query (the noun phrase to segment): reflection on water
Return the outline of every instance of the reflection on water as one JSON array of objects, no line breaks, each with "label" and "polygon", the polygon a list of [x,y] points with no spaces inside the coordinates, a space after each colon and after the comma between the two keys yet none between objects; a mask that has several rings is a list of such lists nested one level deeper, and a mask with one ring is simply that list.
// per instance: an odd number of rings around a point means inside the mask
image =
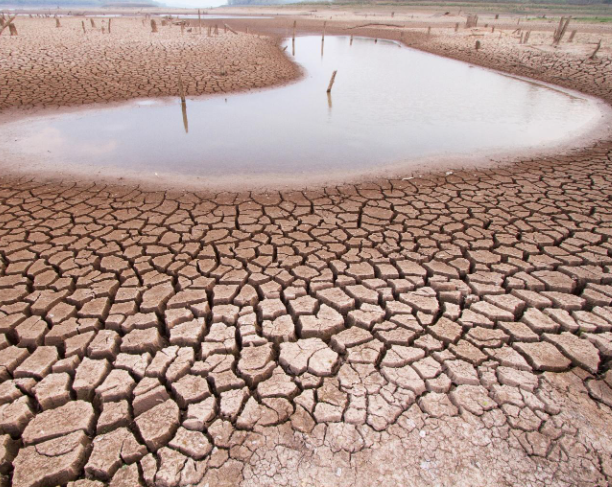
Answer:
[{"label": "reflection on water", "polygon": [[185,133],[188,133],[189,132],[188,127],[188,120],[187,113],[186,102],[185,101],[181,101],[181,106],[183,119],[183,123],[185,131]]},{"label": "reflection on water", "polygon": [[[431,156],[470,155],[477,151],[495,151],[526,148],[559,141],[583,131],[599,112],[592,101],[454,61],[405,48],[388,41],[328,36],[325,41],[325,56],[321,58],[321,36],[295,38],[295,60],[305,68],[305,79],[286,86],[244,94],[188,99],[189,119],[186,105],[181,105],[182,123],[178,121],[178,100],[141,100],[116,108],[92,109],[4,124],[1,150],[28,156],[45,167],[66,163],[81,167],[119,167],[142,172],[165,172],[207,177],[222,175],[303,174],[365,170],[385,164]],[[326,92],[331,75],[336,69],[339,73],[333,88],[333,100]]]}]

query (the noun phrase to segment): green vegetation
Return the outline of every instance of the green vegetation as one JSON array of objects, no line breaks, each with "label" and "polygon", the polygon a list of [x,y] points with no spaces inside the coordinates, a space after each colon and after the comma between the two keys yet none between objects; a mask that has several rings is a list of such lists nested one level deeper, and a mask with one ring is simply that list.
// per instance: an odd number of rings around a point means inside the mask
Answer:
[{"label": "green vegetation", "polygon": [[612,16],[606,17],[601,17],[595,16],[597,17],[578,17],[572,18],[573,23],[574,22],[596,23],[612,23]]}]

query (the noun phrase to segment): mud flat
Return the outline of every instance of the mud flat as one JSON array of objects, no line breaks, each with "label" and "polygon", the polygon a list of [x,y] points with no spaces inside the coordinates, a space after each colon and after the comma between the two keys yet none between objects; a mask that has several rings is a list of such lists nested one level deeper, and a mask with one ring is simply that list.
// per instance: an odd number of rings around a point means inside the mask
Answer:
[{"label": "mud flat", "polygon": [[[0,472],[3,485],[24,486],[272,486],[471,485],[597,486],[609,484],[612,470],[612,377],[608,369],[612,350],[612,204],[612,144],[604,140],[588,148],[560,156],[527,159],[502,168],[404,179],[394,178],[301,191],[234,192],[150,191],[127,185],[34,182],[29,178],[0,178]],[[558,52],[532,54],[533,77],[553,79],[606,99],[610,80],[597,74],[609,61],[605,50],[598,63],[567,55],[557,64]],[[498,63],[511,72],[516,46],[469,51],[470,38],[452,45],[432,36],[426,48],[472,58],[470,62]]]},{"label": "mud flat", "polygon": [[[283,48],[304,74],[300,80],[289,85],[233,96],[227,94],[181,99],[142,99],[112,106],[98,104],[64,113],[55,109],[38,110],[25,117],[14,116],[1,125],[0,149],[5,159],[2,169],[8,174],[115,182],[119,181],[185,189],[237,189],[295,188],[395,176],[406,177],[420,172],[489,167],[526,155],[535,156],[581,148],[611,135],[612,110],[605,103],[577,92],[542,83],[501,74],[405,47],[394,41],[348,36],[328,36],[325,41],[313,35],[283,41]],[[325,93],[332,72],[339,72],[332,92]]]},{"label": "mud flat", "polygon": [[286,82],[299,77],[299,70],[279,50],[273,39],[255,36],[237,35],[225,30],[221,21],[214,21],[219,33],[212,32],[209,38],[207,25],[196,32],[196,27],[183,28],[169,23],[162,27],[160,18],[156,20],[158,33],[151,33],[150,19],[138,18],[111,19],[111,34],[108,33],[108,20],[95,19],[93,28],[90,19],[69,17],[60,19],[61,27],[57,29],[54,19],[18,18],[15,22],[20,35],[9,38],[6,31],[0,39],[0,51],[2,55],[0,109],[4,114],[8,109],[48,106],[52,107],[100,103],[145,97],[179,96],[178,77],[182,78],[186,96],[242,91]]}]

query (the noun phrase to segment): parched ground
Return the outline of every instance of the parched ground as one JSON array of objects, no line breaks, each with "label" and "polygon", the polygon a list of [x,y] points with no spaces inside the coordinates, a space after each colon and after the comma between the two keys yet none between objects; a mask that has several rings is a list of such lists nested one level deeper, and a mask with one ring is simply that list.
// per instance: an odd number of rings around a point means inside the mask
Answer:
[{"label": "parched ground", "polygon": [[[244,193],[177,193],[71,182],[56,184],[4,178],[0,180],[0,464],[3,485],[26,486],[280,486],[450,486],[605,486],[612,475],[612,278],[612,142],[602,141],[598,146],[561,157],[523,161],[505,168],[292,192]],[[434,38],[425,41],[431,50],[444,48],[457,57],[467,52],[473,62],[500,62],[500,54],[470,49]],[[553,52],[534,64],[543,79],[573,70],[581,55],[555,66]],[[573,86],[594,94],[601,84],[595,74]],[[605,56],[586,65],[595,73],[609,62]]]},{"label": "parched ground", "polygon": [[109,19],[94,18],[94,28],[89,18],[61,17],[59,29],[54,18],[28,18],[19,16],[14,22],[19,35],[10,37],[7,28],[0,38],[0,111],[11,107],[59,106],[124,100],[139,97],[179,96],[179,75],[182,79],[186,96],[230,92],[260,88],[293,80],[300,75],[299,69],[278,48],[273,39],[254,35],[236,34],[226,30],[222,21],[202,23],[202,27],[183,27],[156,19],[158,32],[152,33],[149,18],[112,18],[108,33]]}]

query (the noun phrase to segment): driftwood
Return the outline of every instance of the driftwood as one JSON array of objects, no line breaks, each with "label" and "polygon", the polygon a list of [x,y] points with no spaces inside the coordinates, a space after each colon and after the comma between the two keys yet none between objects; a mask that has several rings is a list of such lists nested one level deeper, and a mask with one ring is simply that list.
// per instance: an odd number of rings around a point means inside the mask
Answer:
[{"label": "driftwood", "polygon": [[228,25],[226,24],[224,24],[225,28],[227,29],[234,34],[238,35],[238,33]]},{"label": "driftwood", "polygon": [[351,30],[370,27],[389,27],[402,28],[405,26],[395,24],[377,23],[369,23],[363,25],[351,27],[344,28],[343,30]]},{"label": "driftwood", "polygon": [[594,60],[599,50],[600,50],[602,41],[600,39],[594,51],[589,57],[590,60]]}]

